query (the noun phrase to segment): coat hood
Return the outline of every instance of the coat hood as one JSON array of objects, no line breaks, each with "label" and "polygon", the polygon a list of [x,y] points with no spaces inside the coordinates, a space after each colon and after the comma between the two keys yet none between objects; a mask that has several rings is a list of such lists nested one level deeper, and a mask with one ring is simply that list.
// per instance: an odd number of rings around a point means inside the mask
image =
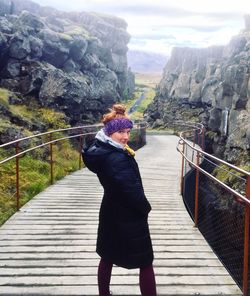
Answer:
[{"label": "coat hood", "polygon": [[116,142],[111,138],[105,134],[104,129],[102,129],[96,134],[95,138],[101,141],[101,142],[110,144],[110,145],[115,147],[117,148],[124,149],[124,148],[120,143]]},{"label": "coat hood", "polygon": [[97,174],[100,172],[106,159],[107,155],[112,153],[115,151],[119,151],[123,153],[124,149],[122,145],[112,140],[110,137],[106,136],[103,130],[100,130],[97,134],[93,143],[88,147],[83,149],[82,154],[83,159],[84,163],[88,169]]}]

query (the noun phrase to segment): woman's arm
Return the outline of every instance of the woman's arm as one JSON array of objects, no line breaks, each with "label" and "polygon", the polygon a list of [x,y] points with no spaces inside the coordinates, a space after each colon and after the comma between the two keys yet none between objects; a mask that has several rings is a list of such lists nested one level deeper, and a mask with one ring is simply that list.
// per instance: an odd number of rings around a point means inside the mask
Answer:
[{"label": "woman's arm", "polygon": [[121,198],[121,202],[135,209],[140,212],[143,216],[147,216],[151,209],[151,207],[145,195],[141,182],[140,175],[134,167],[132,161],[126,154],[120,153],[111,153],[105,163],[105,174],[111,187],[113,187],[113,189]]}]

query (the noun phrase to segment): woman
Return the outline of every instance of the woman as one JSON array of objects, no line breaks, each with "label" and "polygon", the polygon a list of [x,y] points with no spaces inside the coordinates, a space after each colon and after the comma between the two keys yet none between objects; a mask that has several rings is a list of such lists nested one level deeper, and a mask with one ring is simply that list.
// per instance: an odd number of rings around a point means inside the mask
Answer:
[{"label": "woman", "polygon": [[98,278],[99,296],[110,296],[109,287],[113,264],[129,269],[140,268],[140,274],[139,279],[141,292],[143,296],[156,296],[156,289],[154,273],[152,265],[153,259],[153,253],[151,240],[147,220],[151,207],[145,196],[138,166],[134,158],[135,152],[127,145],[133,124],[126,114],[124,105],[115,104],[110,112],[103,116],[103,120],[104,128],[97,133],[93,144],[83,151],[83,159],[86,166],[97,175],[104,189],[104,194],[101,205],[99,216],[99,224],[96,250],[101,258],[98,270]]}]

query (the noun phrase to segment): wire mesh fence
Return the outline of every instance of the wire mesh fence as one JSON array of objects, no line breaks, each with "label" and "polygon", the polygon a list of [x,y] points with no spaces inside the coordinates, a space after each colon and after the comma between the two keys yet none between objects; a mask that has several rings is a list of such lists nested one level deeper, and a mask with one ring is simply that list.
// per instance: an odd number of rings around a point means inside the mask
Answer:
[{"label": "wire mesh fence", "polygon": [[197,130],[195,130],[193,140],[191,141],[192,136],[182,137],[180,142],[183,147],[178,149],[183,155],[183,170],[182,191],[185,204],[188,211],[193,219],[195,224],[199,229],[215,253],[236,282],[243,291],[243,296],[250,295],[250,292],[248,288],[250,283],[249,278],[249,262],[248,258],[249,250],[249,194],[250,176],[249,172],[244,171],[210,155],[202,151],[200,147],[201,140],[197,135]]}]

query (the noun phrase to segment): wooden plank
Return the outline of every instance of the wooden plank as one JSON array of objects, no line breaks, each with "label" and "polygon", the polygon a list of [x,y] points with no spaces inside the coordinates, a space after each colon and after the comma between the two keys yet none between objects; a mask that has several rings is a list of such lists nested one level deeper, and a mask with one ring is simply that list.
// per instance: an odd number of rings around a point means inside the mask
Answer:
[{"label": "wooden plank", "polygon": [[[224,281],[229,285],[234,285],[234,283],[229,276],[208,276],[196,276],[190,275],[166,277],[161,275],[157,277],[157,285],[189,285],[191,281],[196,282],[196,287],[201,285],[205,285],[212,286],[215,284],[220,286]],[[82,275],[59,276],[43,276],[39,275],[39,282],[41,286],[45,286],[54,285],[54,286],[63,285],[67,286],[70,285],[79,285],[79,283],[88,283],[88,285],[96,285],[96,276],[90,275]],[[29,283],[29,285],[37,285],[37,276],[20,276],[22,277],[8,278],[4,277],[0,278],[0,285],[24,285],[25,283]],[[112,282],[113,285],[136,285],[138,282],[137,276],[132,274],[123,276],[125,275],[117,274],[119,275],[113,275]]]},{"label": "wooden plank", "polygon": [[[62,295],[66,296],[75,295],[98,295],[97,282],[96,276],[99,259],[95,251],[95,247],[99,208],[103,191],[95,175],[84,169],[68,176],[38,195],[25,206],[0,228],[0,295],[4,296],[27,295]],[[147,145],[138,151],[136,157],[140,167],[146,194],[152,206],[149,221],[155,256],[154,264],[157,284],[157,296],[193,295],[197,293],[208,296],[223,295],[238,296],[242,293],[226,270],[219,261],[197,229],[193,227],[193,223],[186,210],[179,193],[180,163],[180,155],[176,152],[177,136],[155,136],[148,136]],[[111,285],[111,289],[115,295],[127,295],[131,296],[140,295],[138,283],[138,270],[130,270],[114,267]]]}]

